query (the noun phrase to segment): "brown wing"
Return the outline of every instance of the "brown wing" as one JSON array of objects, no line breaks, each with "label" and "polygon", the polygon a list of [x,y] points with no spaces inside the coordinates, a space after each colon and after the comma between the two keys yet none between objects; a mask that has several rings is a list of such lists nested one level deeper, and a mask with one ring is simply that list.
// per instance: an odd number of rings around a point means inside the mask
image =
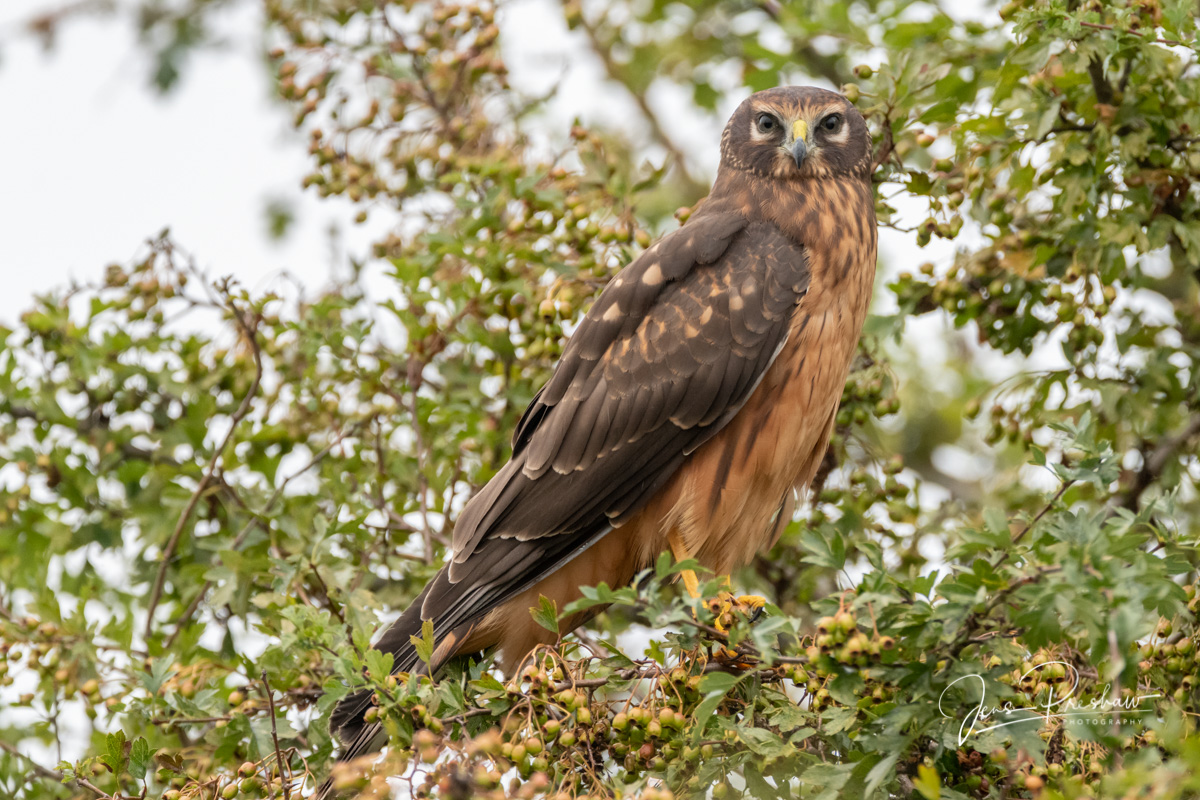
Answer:
[{"label": "brown wing", "polygon": [[744,403],[783,343],[791,313],[807,288],[809,274],[804,252],[771,225],[759,222],[746,227],[738,214],[699,217],[647,250],[609,285],[574,333],[555,372],[526,411],[514,435],[512,460],[465,509],[455,528],[450,579],[458,583],[481,541],[491,538],[526,540],[577,534],[603,523],[621,524],[665,482],[688,454],[722,428]]},{"label": "brown wing", "polygon": [[[452,560],[374,647],[394,653],[396,671],[409,671],[419,665],[408,637],[421,631],[421,619],[433,619],[437,639],[466,626],[551,573],[639,510],[693,451],[719,431],[744,404],[781,348],[793,309],[807,290],[809,271],[803,250],[766,222],[747,225],[741,215],[712,213],[698,216],[645,251],[606,288],[573,335],[553,376],[538,394],[517,425],[511,461],[467,504],[455,527]],[[354,743],[343,759],[371,749],[379,732],[363,728],[360,717],[370,698],[356,695],[339,705],[330,723]]]}]

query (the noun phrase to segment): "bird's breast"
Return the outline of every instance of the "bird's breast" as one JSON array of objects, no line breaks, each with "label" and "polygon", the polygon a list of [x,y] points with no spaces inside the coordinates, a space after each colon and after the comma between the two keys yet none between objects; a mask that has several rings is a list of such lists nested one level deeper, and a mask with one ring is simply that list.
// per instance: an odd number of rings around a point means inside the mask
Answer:
[{"label": "bird's breast", "polygon": [[757,389],[727,427],[697,451],[681,471],[679,484],[663,528],[680,530],[691,551],[708,567],[724,574],[748,562],[758,552],[770,545],[776,516],[786,495],[796,489],[805,489],[813,479],[826,450],[836,413],[869,304],[874,275],[875,251],[873,238],[833,243],[812,256],[812,280],[808,291],[793,313],[786,342]]}]

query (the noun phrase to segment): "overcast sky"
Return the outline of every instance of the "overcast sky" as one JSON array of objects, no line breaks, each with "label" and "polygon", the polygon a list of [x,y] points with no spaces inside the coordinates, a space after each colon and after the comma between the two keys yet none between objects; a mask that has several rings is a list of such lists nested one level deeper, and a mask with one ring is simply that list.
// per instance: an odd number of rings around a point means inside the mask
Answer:
[{"label": "overcast sky", "polygon": [[[56,5],[48,0],[5,0],[0,5],[0,96],[12,114],[0,128],[0,151],[6,155],[0,200],[0,267],[7,281],[0,295],[0,323],[12,323],[34,294],[65,285],[71,280],[97,281],[106,263],[131,260],[147,237],[170,225],[175,238],[211,275],[232,274],[260,289],[286,269],[309,286],[320,286],[335,267],[345,267],[345,248],[360,248],[368,236],[350,222],[354,213],[347,202],[324,200],[297,188],[309,165],[305,139],[290,128],[288,110],[275,100],[258,51],[256,10],[248,3],[218,19],[229,44],[219,52],[202,52],[190,61],[180,86],[164,98],[148,88],[148,67],[126,18],[82,19],[65,26],[50,52],[19,28],[35,12]],[[275,197],[295,202],[296,222],[282,243],[266,237],[265,205]],[[566,34],[558,16],[533,11],[561,40]],[[334,248],[330,226],[341,230],[341,247]],[[554,72],[531,71],[535,84]],[[540,56],[556,52],[528,50],[536,65]],[[586,70],[576,70],[572,80],[587,79]],[[530,16],[518,7],[512,13]]]},{"label": "overcast sky", "polygon": [[[5,0],[0,5],[0,92],[8,118],[0,127],[0,151],[5,154],[4,182],[0,194],[0,265],[6,284],[0,295],[0,321],[11,323],[33,295],[75,279],[97,281],[109,261],[128,262],[145,239],[169,225],[180,243],[214,274],[234,273],[253,286],[286,268],[317,285],[325,280],[332,260],[327,229],[337,220],[345,227],[352,214],[344,204],[323,202],[296,189],[308,165],[304,141],[288,126],[286,109],[272,102],[265,68],[257,59],[252,19],[241,11],[242,24],[223,26],[247,32],[224,52],[203,54],[191,63],[180,89],[162,98],[148,89],[146,63],[137,50],[127,20],[83,20],[67,26],[49,54],[26,36],[14,37],[13,23],[48,5],[47,0]],[[274,196],[298,201],[298,223],[282,243],[267,240],[264,206]]]}]

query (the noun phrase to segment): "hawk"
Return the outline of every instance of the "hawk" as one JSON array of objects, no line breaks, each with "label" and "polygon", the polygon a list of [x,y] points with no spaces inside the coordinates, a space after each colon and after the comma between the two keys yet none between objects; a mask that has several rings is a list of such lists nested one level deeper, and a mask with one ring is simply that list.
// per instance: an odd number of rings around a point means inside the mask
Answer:
[{"label": "hawk", "polygon": [[[722,134],[720,167],[712,190],[682,227],[655,242],[610,282],[572,335],[551,378],[538,392],[515,428],[511,459],[466,506],[454,529],[450,560],[373,647],[394,654],[394,671],[437,670],[452,656],[498,646],[502,668],[509,675],[535,646],[553,637],[533,620],[529,610],[543,594],[562,608],[590,584],[626,585],[665,549],[724,575],[771,546],[791,517],[796,491],[810,484],[827,447],[841,395],[872,294],[877,245],[870,138],[862,115],[840,94],[812,87],[783,87],[753,94],[738,107]],[[348,761],[387,742],[380,725],[363,720],[372,694],[361,690],[341,700],[330,719]],[[410,641],[426,619],[433,621],[436,651],[426,669]],[[698,594],[695,574],[682,575],[690,593]],[[564,623],[567,630],[586,620],[581,615]]]}]

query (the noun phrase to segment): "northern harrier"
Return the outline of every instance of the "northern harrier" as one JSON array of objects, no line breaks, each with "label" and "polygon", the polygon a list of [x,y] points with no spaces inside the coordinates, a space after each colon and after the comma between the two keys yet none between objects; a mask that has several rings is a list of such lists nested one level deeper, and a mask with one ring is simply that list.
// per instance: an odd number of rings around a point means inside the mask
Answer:
[{"label": "northern harrier", "polygon": [[[497,646],[508,674],[534,646],[551,638],[528,612],[542,594],[564,607],[588,584],[625,585],[665,549],[725,575],[771,545],[790,519],[795,492],[809,485],[826,450],[840,398],[871,296],[878,244],[872,191],[870,138],[861,114],[842,95],[811,87],[784,87],[754,94],[740,105],[723,131],[719,171],[712,191],[684,225],[647,249],[608,285],[573,334],[553,375],[533,400],[515,429],[512,458],[468,504],[454,528],[451,560],[373,647],[394,654],[394,671],[425,669],[409,640],[431,619],[437,646],[429,670],[436,671],[449,657]],[[386,739],[379,724],[363,721],[372,694],[363,690],[342,699],[331,720],[349,759],[381,747]],[[684,574],[687,589],[696,595],[696,576]]]}]

